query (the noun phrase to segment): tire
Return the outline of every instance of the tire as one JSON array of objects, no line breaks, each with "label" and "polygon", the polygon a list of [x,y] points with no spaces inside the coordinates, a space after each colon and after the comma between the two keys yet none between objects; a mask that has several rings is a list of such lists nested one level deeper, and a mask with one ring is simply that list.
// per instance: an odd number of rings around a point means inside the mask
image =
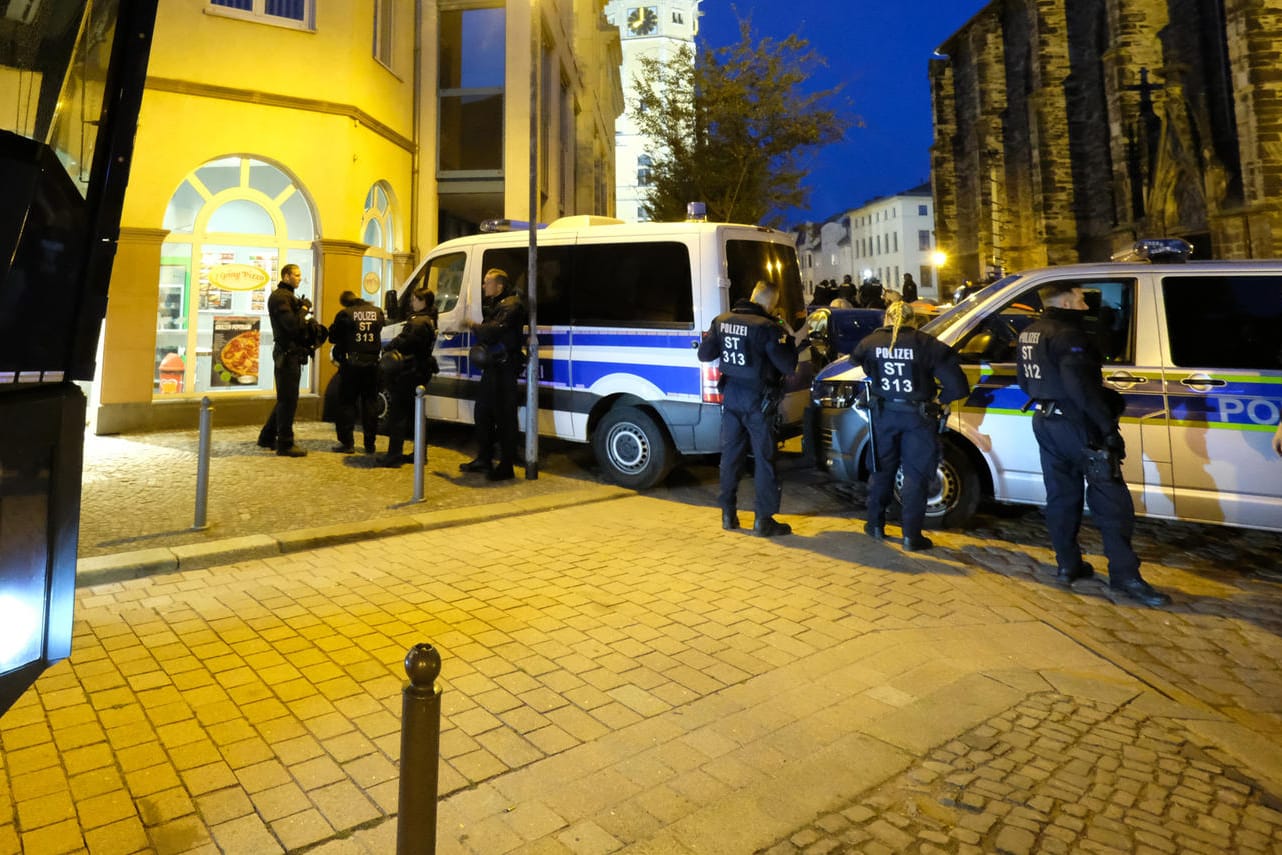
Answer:
[{"label": "tire", "polygon": [[[942,444],[942,462],[927,491],[927,502],[924,527],[931,530],[963,528],[967,526],[977,511],[981,497],[979,476],[965,452],[946,439]],[[897,472],[894,493],[894,502],[898,505],[903,470]]]},{"label": "tire", "polygon": [[667,434],[652,416],[637,408],[624,406],[609,410],[593,432],[593,447],[595,455],[607,479],[622,486],[639,490],[647,489],[660,483],[667,475],[675,463],[675,452]]}]

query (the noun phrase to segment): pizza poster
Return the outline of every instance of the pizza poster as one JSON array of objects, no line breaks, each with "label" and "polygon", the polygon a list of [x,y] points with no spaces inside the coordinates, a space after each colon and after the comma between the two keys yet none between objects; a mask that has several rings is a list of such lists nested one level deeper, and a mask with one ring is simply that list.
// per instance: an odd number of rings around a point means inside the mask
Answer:
[{"label": "pizza poster", "polygon": [[213,323],[210,387],[230,387],[254,385],[258,383],[260,355],[260,317],[214,316]]}]

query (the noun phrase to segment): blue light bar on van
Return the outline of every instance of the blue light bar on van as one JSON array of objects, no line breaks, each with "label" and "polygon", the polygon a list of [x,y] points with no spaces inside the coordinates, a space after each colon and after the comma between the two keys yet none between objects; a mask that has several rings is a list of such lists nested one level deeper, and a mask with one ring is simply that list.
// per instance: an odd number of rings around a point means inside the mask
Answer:
[{"label": "blue light bar on van", "polygon": [[[514,220],[503,218],[485,220],[480,225],[480,231],[484,233],[492,233],[529,230],[530,225],[528,221]],[[547,224],[539,223],[535,225],[537,229],[545,229]]]},{"label": "blue light bar on van", "polygon": [[1186,261],[1192,256],[1193,248],[1191,244],[1181,238],[1151,238],[1136,241],[1131,248],[1117,252],[1110,257],[1114,261],[1149,261],[1155,263],[1181,263]]}]

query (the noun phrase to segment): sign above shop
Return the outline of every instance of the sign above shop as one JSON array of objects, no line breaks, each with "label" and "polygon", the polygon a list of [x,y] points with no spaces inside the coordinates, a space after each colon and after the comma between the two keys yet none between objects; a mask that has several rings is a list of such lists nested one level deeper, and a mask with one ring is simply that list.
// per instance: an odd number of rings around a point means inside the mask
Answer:
[{"label": "sign above shop", "polygon": [[250,291],[259,289],[270,282],[271,278],[267,271],[259,267],[247,264],[235,263],[213,265],[208,272],[208,279],[211,287],[234,291]]}]

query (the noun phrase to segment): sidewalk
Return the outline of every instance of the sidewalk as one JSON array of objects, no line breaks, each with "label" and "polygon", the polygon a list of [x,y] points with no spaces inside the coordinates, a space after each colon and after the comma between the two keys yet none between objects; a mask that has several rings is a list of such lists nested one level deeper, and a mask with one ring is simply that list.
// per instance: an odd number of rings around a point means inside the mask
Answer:
[{"label": "sidewalk", "polygon": [[[933,553],[911,555],[860,536],[848,510],[818,486],[786,486],[783,516],[798,533],[775,541],[720,531],[703,469],[692,468],[659,496],[638,496],[570,477],[561,493],[525,496],[479,487],[478,496],[502,496],[512,513],[404,534],[81,587],[73,656],[49,671],[0,723],[0,781],[12,810],[0,813],[0,852],[388,853],[395,850],[402,659],[411,644],[428,640],[442,652],[443,721],[439,853],[1064,852],[1074,851],[1267,852],[1282,850],[1282,587],[1242,568],[1277,552],[1282,537],[1143,523],[1137,539],[1149,578],[1177,598],[1171,609],[1153,610],[1112,602],[1099,582],[1060,591],[1037,515],[989,516],[973,531],[940,533]],[[288,461],[246,453],[244,466],[272,473]],[[343,471],[323,453],[301,462]]]}]

